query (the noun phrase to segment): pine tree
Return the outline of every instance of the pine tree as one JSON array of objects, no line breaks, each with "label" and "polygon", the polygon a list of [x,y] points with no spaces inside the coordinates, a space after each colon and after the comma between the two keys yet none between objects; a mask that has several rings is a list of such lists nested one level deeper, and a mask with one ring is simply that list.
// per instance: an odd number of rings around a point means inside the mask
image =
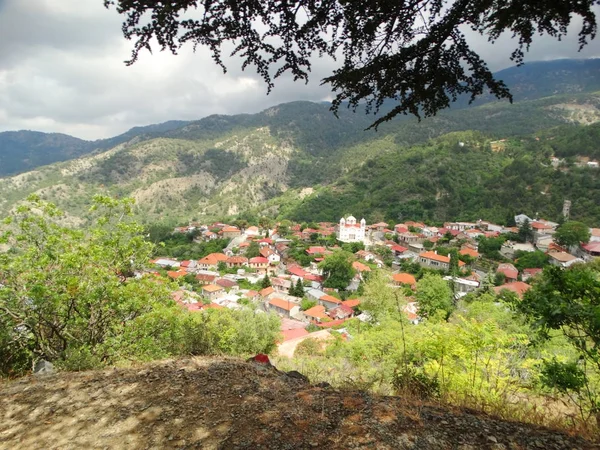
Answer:
[{"label": "pine tree", "polygon": [[268,287],[272,286],[268,273],[269,272],[267,272],[261,283],[261,286],[263,289]]},{"label": "pine tree", "polygon": [[294,289],[294,295],[297,297],[303,297],[304,295],[304,287],[301,279],[299,277],[296,284],[296,285]]}]

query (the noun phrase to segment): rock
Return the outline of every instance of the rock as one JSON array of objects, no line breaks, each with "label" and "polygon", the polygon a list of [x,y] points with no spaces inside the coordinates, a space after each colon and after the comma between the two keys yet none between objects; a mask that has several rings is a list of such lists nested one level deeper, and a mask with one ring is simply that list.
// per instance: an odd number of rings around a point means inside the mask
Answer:
[{"label": "rock", "polygon": [[309,379],[304,375],[298,372],[298,371],[293,370],[286,373],[287,376],[293,378],[304,381],[304,382],[308,383],[309,381]]},{"label": "rock", "polygon": [[37,376],[45,375],[54,374],[56,371],[52,363],[49,362],[45,360],[41,360],[36,362],[34,367],[33,374]]},{"label": "rock", "polygon": [[327,382],[320,382],[315,385],[315,387],[324,388],[329,388],[332,386]]}]

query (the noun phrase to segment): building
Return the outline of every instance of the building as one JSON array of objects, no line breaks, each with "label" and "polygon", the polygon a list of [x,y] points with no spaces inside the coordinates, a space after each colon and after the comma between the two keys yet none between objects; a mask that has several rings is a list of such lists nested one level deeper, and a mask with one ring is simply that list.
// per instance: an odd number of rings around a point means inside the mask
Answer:
[{"label": "building", "polygon": [[364,242],[365,238],[366,226],[366,222],[364,218],[360,221],[360,225],[356,223],[356,217],[350,216],[346,218],[341,218],[338,227],[336,235],[338,240],[344,242],[350,243],[351,242]]},{"label": "building", "polygon": [[289,318],[289,317],[297,315],[300,311],[300,306],[294,302],[275,297],[268,301],[268,305],[269,309],[274,310],[278,314],[282,315]]},{"label": "building", "polygon": [[320,322],[324,319],[327,319],[328,317],[325,311],[325,307],[321,305],[317,305],[311,308],[310,308],[303,312],[304,315],[307,320],[316,322]]},{"label": "building", "polygon": [[[439,270],[448,270],[450,267],[450,257],[437,254],[437,251],[428,251],[423,253],[419,254],[417,261],[422,267],[426,267]],[[465,265],[465,262],[459,261],[457,266],[461,267]]]},{"label": "building", "polygon": [[254,269],[258,271],[257,272],[261,273],[265,273],[267,270],[269,266],[269,260],[264,257],[260,256],[258,257],[250,258],[248,262],[249,267]]},{"label": "building", "polygon": [[332,309],[342,304],[342,301],[330,295],[326,294],[319,298],[318,303],[324,306],[327,310]]},{"label": "building", "polygon": [[494,290],[498,295],[502,290],[507,290],[513,292],[520,298],[522,298],[524,293],[532,287],[530,285],[521,281],[516,281],[510,283],[504,284],[500,286],[495,287]]},{"label": "building", "polygon": [[216,270],[219,262],[223,262],[227,261],[227,256],[222,253],[212,253],[201,259],[198,262],[197,268],[200,270]]},{"label": "building", "polygon": [[566,252],[549,252],[548,255],[550,264],[557,266],[564,267],[568,267],[574,264],[579,262],[583,262],[583,260],[572,255]]},{"label": "building", "polygon": [[222,237],[226,239],[232,239],[241,235],[241,230],[236,227],[230,226],[225,226],[221,231],[222,233]]},{"label": "building", "polygon": [[228,268],[242,267],[248,265],[248,258],[241,256],[232,256],[227,259],[226,263]]},{"label": "building", "polygon": [[415,287],[416,283],[416,280],[414,276],[410,274],[406,273],[397,273],[392,276],[392,278],[394,285],[398,286],[407,285],[411,287]]},{"label": "building", "polygon": [[220,286],[213,284],[207,284],[209,285],[204,285],[201,289],[202,295],[206,298],[210,299],[212,301],[216,299],[224,293],[224,288]]},{"label": "building", "polygon": [[463,278],[447,276],[443,279],[452,282],[453,286],[453,290],[454,294],[457,299],[462,297],[471,292],[475,291],[479,286],[479,282]]},{"label": "building", "polygon": [[496,271],[496,273],[500,273],[504,274],[506,281],[509,282],[517,281],[518,277],[518,273],[519,273],[515,266],[509,263],[500,263]]}]

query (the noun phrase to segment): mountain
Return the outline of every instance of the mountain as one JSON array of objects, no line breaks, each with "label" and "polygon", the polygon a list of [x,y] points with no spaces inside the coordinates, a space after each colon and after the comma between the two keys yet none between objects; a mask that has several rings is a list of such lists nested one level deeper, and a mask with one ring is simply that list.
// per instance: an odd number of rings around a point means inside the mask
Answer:
[{"label": "mountain", "polygon": [[134,127],[125,133],[115,137],[103,140],[89,141],[58,133],[46,133],[24,130],[18,131],[0,132],[0,177],[28,171],[38,167],[61,161],[71,160],[98,150],[103,151],[137,137],[167,132],[186,125],[186,121],[170,121],[164,123],[140,127]]},{"label": "mountain", "polygon": [[[0,177],[24,172],[55,162],[65,161],[95,152],[105,151],[125,142],[146,140],[160,137],[192,139],[208,139],[236,128],[270,126],[280,136],[291,131],[284,128],[294,120],[294,102],[287,106],[281,105],[277,107],[278,114],[271,121],[267,115],[273,113],[273,108],[262,113],[231,116],[215,115],[195,122],[173,121],[142,127],[135,127],[125,133],[111,138],[93,141],[86,141],[65,135],[25,131],[0,133]],[[510,88],[516,101],[531,100],[562,94],[575,94],[600,90],[600,59],[574,60],[568,59],[543,62],[532,62],[519,67],[513,67],[497,72],[496,77],[504,81]],[[302,123],[302,115],[292,127],[299,146],[305,146],[311,154],[326,153],[332,144],[339,145],[355,142],[360,132],[375,120],[373,116],[346,116],[346,120],[334,121],[327,103],[315,104],[315,114]],[[418,135],[422,129],[416,125],[413,118],[399,117],[394,120],[392,127],[400,123],[412,123]],[[320,136],[316,136],[314,130],[316,119],[322,120],[332,128],[319,130]],[[482,96],[473,105],[496,103],[496,99],[490,96]],[[468,99],[460,99],[452,108],[457,110],[468,106]],[[446,111],[439,115],[442,119],[448,115]],[[405,142],[415,142],[414,138]]]},{"label": "mountain", "polygon": [[[476,107],[450,111],[419,122],[411,117],[386,123],[376,131],[364,131],[373,118],[343,110],[337,120],[323,103],[297,102],[282,104],[257,114],[229,116],[215,115],[165,131],[144,133],[107,150],[0,180],[0,215],[4,215],[31,192],[59,204],[74,225],[87,220],[91,196],[100,192],[118,196],[133,196],[136,200],[140,221],[175,223],[195,219],[215,219],[241,215],[249,217],[263,214],[302,220],[335,220],[348,212],[374,219],[395,220],[399,217],[439,221],[458,218],[481,218],[502,221],[515,210],[556,218],[565,197],[573,200],[573,216],[591,222],[600,219],[598,177],[574,167],[564,172],[548,167],[551,153],[574,160],[580,156],[597,157],[598,125],[589,125],[600,121],[600,92],[555,96],[517,103],[495,102]],[[508,139],[506,151],[491,152],[490,140]]]}]

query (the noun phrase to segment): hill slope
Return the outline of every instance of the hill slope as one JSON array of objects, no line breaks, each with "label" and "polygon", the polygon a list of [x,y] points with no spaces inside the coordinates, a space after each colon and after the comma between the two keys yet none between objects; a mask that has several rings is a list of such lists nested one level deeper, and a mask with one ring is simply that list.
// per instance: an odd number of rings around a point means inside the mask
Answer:
[{"label": "hill slope", "polygon": [[15,449],[51,448],[121,448],[288,449],[324,448],[331,449],[370,448],[385,449],[502,448],[580,449],[594,448],[592,443],[543,428],[498,420],[469,411],[450,410],[397,397],[381,397],[364,392],[315,387],[300,380],[233,359],[204,359],[169,361],[137,368],[52,375],[44,378],[17,380],[0,385],[0,447]]},{"label": "hill slope", "polygon": [[[34,171],[0,180],[0,215],[4,215],[17,203],[33,192],[57,204],[71,215],[74,223],[86,220],[91,197],[100,191],[117,196],[134,196],[137,200],[139,217],[148,222],[180,222],[192,219],[217,219],[246,213],[280,215],[306,220],[309,213],[327,220],[337,220],[342,210],[394,219],[400,214],[417,219],[424,209],[431,210],[431,219],[442,220],[468,214],[490,213],[490,203],[498,199],[488,196],[462,202],[466,209],[441,202],[432,210],[431,206],[443,197],[460,203],[466,194],[455,195],[458,191],[471,189],[471,197],[482,190],[504,188],[500,171],[512,163],[515,156],[510,153],[489,155],[469,145],[455,154],[447,149],[437,155],[436,142],[423,144],[445,133],[467,130],[481,130],[480,147],[493,138],[530,137],[539,131],[571,123],[589,124],[600,120],[600,94],[585,94],[551,97],[513,104],[494,102],[474,108],[451,111],[420,122],[409,118],[385,124],[377,131],[363,131],[372,117],[342,111],[338,120],[329,111],[326,105],[307,102],[294,102],[267,109],[259,114],[235,116],[212,116],[151,138],[147,135],[121,144],[108,151],[40,168]],[[327,218],[319,214],[323,206],[304,210],[298,203],[311,189],[330,185],[331,201]],[[553,183],[554,172],[542,171],[536,183],[519,184],[528,189],[546,190],[544,185]],[[572,190],[556,191],[548,208],[538,211],[552,214],[560,208],[564,195],[574,195]],[[353,194],[347,199],[348,186],[357,181],[363,196],[373,196],[366,204]],[[524,151],[541,163],[546,163],[551,152],[529,148]],[[432,171],[431,157],[437,165],[446,166],[446,175]],[[538,198],[527,196],[527,203],[512,206],[531,208]],[[499,209],[491,217],[504,219],[510,211]],[[375,173],[381,161],[394,170]],[[576,216],[587,207],[583,204],[572,208]],[[416,209],[401,203],[420,202]],[[583,141],[594,142],[594,132]],[[487,184],[490,173],[496,176],[491,184]],[[498,197],[513,199],[513,192]],[[405,186],[398,186],[400,173]],[[403,196],[387,195],[393,190]],[[369,189],[378,185],[376,195]],[[463,184],[456,188],[461,175]],[[365,163],[372,169],[365,172]]]}]

